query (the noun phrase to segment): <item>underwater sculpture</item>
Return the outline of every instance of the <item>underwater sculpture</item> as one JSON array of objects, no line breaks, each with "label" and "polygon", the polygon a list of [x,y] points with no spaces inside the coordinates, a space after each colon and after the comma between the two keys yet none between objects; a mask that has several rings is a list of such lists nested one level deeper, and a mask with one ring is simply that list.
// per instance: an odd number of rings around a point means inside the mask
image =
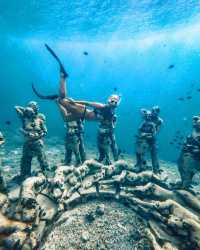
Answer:
[{"label": "underwater sculpture", "polygon": [[109,155],[110,147],[112,152],[114,160],[117,161],[119,157],[119,154],[117,145],[114,131],[116,124],[117,117],[114,112],[116,108],[119,104],[119,100],[120,100],[118,95],[111,95],[108,99],[108,104],[104,106],[104,107],[100,109],[96,109],[97,115],[99,118],[99,125],[97,139],[97,144],[99,152],[99,156],[98,160],[99,162],[103,162],[108,165],[112,163],[111,162],[109,158]]},{"label": "underwater sculpture", "polygon": [[156,136],[158,133],[163,122],[163,120],[158,116],[160,112],[160,108],[158,106],[154,106],[151,111],[144,109],[140,110],[144,120],[141,125],[139,129],[138,134],[136,137],[136,166],[135,166],[138,170],[139,171],[143,170],[147,168],[147,162],[145,157],[148,151],[150,152],[151,159],[152,163],[152,168],[154,173],[158,173],[160,169],[159,167],[159,163],[157,153]]},{"label": "underwater sculpture", "polygon": [[[99,153],[99,162],[105,161],[106,164],[110,164],[109,153],[110,147],[115,161],[118,160],[118,155],[119,155],[114,132],[114,129],[116,121],[115,110],[119,104],[121,99],[119,95],[114,94],[109,97],[107,104],[85,101],[77,101],[70,98],[68,96],[66,80],[68,76],[65,69],[60,60],[52,49],[47,45],[45,45],[49,52],[51,53],[58,63],[60,67],[60,78],[59,95],[54,95],[46,96],[39,94],[34,85],[32,85],[34,93],[41,99],[56,100],[57,103],[61,111],[63,117],[65,121],[70,122],[75,122],[83,120],[87,120],[98,121],[100,122],[97,141]],[[88,107],[93,108],[93,110],[86,108]],[[71,144],[77,145],[77,143],[75,142]],[[77,161],[80,161],[76,155]]]},{"label": "underwater sculpture", "polygon": [[57,200],[64,205],[65,201],[73,194],[73,192],[79,191],[80,187],[88,188],[94,184],[91,180],[86,180],[88,181],[83,183],[84,178],[85,178],[89,175],[96,173],[96,172],[101,170],[102,166],[103,165],[99,163],[94,160],[86,160],[83,165],[79,166],[80,167],[66,166],[59,166],[55,172],[55,176],[51,182],[52,193],[52,197]]},{"label": "underwater sculpture", "polygon": [[43,147],[44,147],[43,137],[47,134],[47,129],[45,123],[45,119],[46,119],[44,115],[40,113],[38,113],[39,108],[36,102],[30,101],[27,107],[15,106],[15,109],[18,115],[22,122],[22,127],[20,131],[21,131],[24,136],[25,141],[24,142],[23,149],[23,153],[21,161],[21,169],[20,176],[22,180],[31,175],[31,166],[32,158],[36,156],[40,164],[42,171],[44,171],[48,169],[48,165],[44,151]]},{"label": "underwater sculpture", "polygon": [[[79,204],[92,198],[105,198],[114,199],[128,206],[135,212],[140,215],[141,219],[147,222],[146,234],[150,241],[153,249],[160,250],[177,250],[200,249],[200,222],[199,218],[200,210],[200,199],[199,194],[191,191],[182,189],[172,190],[168,184],[166,179],[161,179],[162,175],[156,175],[158,168],[153,172],[141,168],[139,173],[133,166],[125,161],[117,161],[110,165],[106,165],[94,160],[89,160],[78,166],[57,166],[54,177],[49,178],[40,173],[36,176],[25,179],[19,188],[6,194],[0,193],[0,248],[12,250],[20,249],[25,250],[32,250],[37,249],[54,224],[57,223],[61,215],[66,211],[70,211],[74,206]],[[67,114],[73,119],[79,119],[86,115],[89,120],[96,120],[93,110],[87,110],[82,104],[66,98],[53,95],[49,99],[57,99],[58,103],[65,108]],[[32,114],[36,112],[33,103],[27,108],[28,113]],[[65,80],[66,74],[61,67],[61,80]],[[30,120],[29,115],[25,121],[25,126]],[[45,95],[40,97],[46,99]]]},{"label": "underwater sculpture", "polygon": [[108,166],[102,164],[94,160],[88,160],[83,165],[78,167],[70,166],[58,166],[53,179],[48,179],[42,173],[37,176],[28,178],[24,181],[19,189],[8,193],[8,195],[0,194],[0,236],[1,238],[0,245],[9,250],[20,249],[37,249],[44,236],[59,219],[64,211],[71,210],[73,206],[94,197],[98,198],[102,197],[114,199],[127,205],[137,213],[143,220],[147,222],[146,234],[150,241],[153,249],[160,250],[166,250],[175,249],[179,250],[200,249],[200,199],[199,194],[181,189],[172,190],[165,180],[150,171],[142,171],[139,173],[134,172],[134,166],[129,164],[125,161],[120,160]]},{"label": "underwater sculpture", "polygon": [[5,141],[4,137],[1,131],[0,134],[0,145],[2,145],[6,142]]},{"label": "underwater sculpture", "polygon": [[[67,89],[65,81],[60,81],[60,96],[66,98],[59,98],[58,103],[68,112],[77,119],[83,119],[95,121],[99,121],[100,125],[99,125],[97,141],[99,153],[99,161],[109,165],[110,163],[109,155],[110,147],[115,161],[118,160],[118,148],[116,142],[114,131],[116,121],[115,110],[120,102],[120,96],[116,95],[111,95],[108,99],[108,103],[106,104],[94,102],[84,101],[75,101],[71,99],[67,98]],[[86,108],[88,107],[94,108],[93,110]]]},{"label": "underwater sculpture", "polygon": [[84,143],[84,135],[83,137],[84,131],[84,120],[82,119],[73,119],[66,110],[59,102],[58,106],[65,122],[66,131],[65,148],[65,164],[68,165],[72,162],[72,154],[74,154],[77,166],[84,162],[86,159],[86,155]]},{"label": "underwater sculpture", "polygon": [[118,106],[120,102],[120,96],[118,95],[112,94],[108,99],[107,104],[98,103],[85,101],[75,101],[75,104],[76,103],[90,107],[94,108],[93,112],[95,116],[95,120],[99,121],[99,125],[97,139],[97,143],[99,154],[99,156],[98,161],[108,165],[111,164],[110,157],[110,148],[113,155],[114,160],[117,161],[119,157],[119,154],[115,136],[115,131],[114,131],[116,124],[117,116],[115,115],[115,111]]},{"label": "underwater sculpture", "polygon": [[190,188],[192,183],[192,180],[196,172],[197,173],[200,169],[200,116],[194,116],[192,120],[193,129],[191,135],[188,136],[185,141],[182,148],[181,153],[178,160],[178,167],[180,174],[182,183],[181,184],[183,188]]},{"label": "underwater sculpture", "polygon": [[[0,159],[0,192],[1,192],[5,193],[6,191],[6,187],[3,176],[2,175],[2,168],[1,170],[2,166],[1,157]],[[5,142],[5,140],[3,135],[0,131],[0,148]]]}]

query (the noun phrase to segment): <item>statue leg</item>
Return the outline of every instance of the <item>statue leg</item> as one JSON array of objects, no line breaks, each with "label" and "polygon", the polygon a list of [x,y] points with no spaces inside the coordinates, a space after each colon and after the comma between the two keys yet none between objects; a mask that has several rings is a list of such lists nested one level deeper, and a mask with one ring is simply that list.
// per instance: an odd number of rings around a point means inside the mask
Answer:
[{"label": "statue leg", "polygon": [[114,161],[117,161],[119,158],[119,153],[116,141],[115,134],[112,132],[110,135],[110,141],[111,145],[110,143],[112,153],[113,155]]},{"label": "statue leg", "polygon": [[98,161],[101,162],[105,161],[105,164],[109,165],[111,163],[109,157],[109,139],[107,134],[102,133],[98,133],[97,142],[99,154],[99,158]]},{"label": "statue leg", "polygon": [[81,158],[79,148],[80,141],[78,136],[77,135],[73,135],[72,142],[73,153],[74,153],[76,161],[76,166],[80,165],[82,162],[81,163]]},{"label": "statue leg", "polygon": [[81,133],[79,136],[79,142],[80,140],[79,146],[79,150],[81,158],[82,164],[86,159],[86,154],[84,142],[83,134]]},{"label": "statue leg", "polygon": [[44,171],[49,169],[49,166],[47,160],[46,155],[44,151],[44,147],[42,142],[38,142],[35,146],[36,155],[41,168],[43,172],[44,172]]},{"label": "statue leg", "polygon": [[27,142],[25,142],[23,146],[22,156],[21,160],[21,164],[20,175],[22,179],[24,179],[30,176],[31,176],[31,164],[33,156],[32,147],[31,143]]},{"label": "statue leg", "polygon": [[72,156],[72,151],[71,144],[70,135],[67,134],[66,136],[65,147],[65,163],[66,165],[70,165],[71,164]]},{"label": "statue leg", "polygon": [[157,151],[157,147],[156,142],[152,142],[152,144],[150,146],[150,150],[152,165],[153,171],[155,174],[159,173],[159,168],[160,170],[158,156]]},{"label": "statue leg", "polygon": [[194,165],[194,161],[192,156],[191,154],[182,152],[179,158],[178,163],[178,167],[181,178],[183,188],[189,188],[192,183],[192,179],[195,173]]},{"label": "statue leg", "polygon": [[147,149],[147,145],[145,141],[140,139],[139,137],[136,142],[136,163],[135,167],[136,169],[134,170],[139,171],[145,170],[146,165],[146,161],[145,157]]}]

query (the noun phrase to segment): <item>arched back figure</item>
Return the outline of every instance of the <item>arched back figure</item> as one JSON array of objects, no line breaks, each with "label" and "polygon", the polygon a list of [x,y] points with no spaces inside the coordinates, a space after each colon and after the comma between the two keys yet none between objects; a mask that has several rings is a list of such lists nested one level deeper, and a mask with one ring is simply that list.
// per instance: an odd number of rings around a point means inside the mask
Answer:
[{"label": "arched back figure", "polygon": [[[67,86],[67,81],[68,75],[63,66],[60,60],[52,49],[47,45],[45,45],[48,50],[53,56],[57,61],[60,67],[60,76],[59,93],[57,96],[56,94],[49,96],[40,95],[33,84],[33,90],[38,97],[42,99],[56,100],[56,101],[65,121],[68,122],[84,120],[96,121],[100,121],[100,127],[98,135],[98,146],[100,154],[99,160],[102,161],[105,159],[109,165],[109,158],[108,154],[109,144],[113,153],[115,161],[118,159],[118,151],[116,143],[114,134],[114,130],[116,119],[114,112],[120,102],[120,95],[113,95],[108,98],[108,103],[106,104],[96,102],[80,101],[76,101],[68,97]],[[104,128],[104,133],[99,133],[103,131]]]},{"label": "arched back figure", "polygon": [[[107,104],[85,101],[75,101],[71,99],[66,98],[67,94],[66,81],[65,75],[61,70],[60,75],[60,86],[59,95],[60,97],[57,102],[65,120],[71,121],[75,120],[79,121],[84,119],[94,121],[99,121],[99,127],[98,131],[97,142],[99,153],[99,161],[102,162],[103,160],[106,165],[111,163],[109,155],[109,151],[111,150],[115,161],[118,160],[118,148],[116,142],[114,131],[115,126],[116,122],[116,118],[115,111],[120,102],[120,96],[116,95],[111,95],[108,99]],[[88,107],[92,108],[94,109],[88,109]]]}]

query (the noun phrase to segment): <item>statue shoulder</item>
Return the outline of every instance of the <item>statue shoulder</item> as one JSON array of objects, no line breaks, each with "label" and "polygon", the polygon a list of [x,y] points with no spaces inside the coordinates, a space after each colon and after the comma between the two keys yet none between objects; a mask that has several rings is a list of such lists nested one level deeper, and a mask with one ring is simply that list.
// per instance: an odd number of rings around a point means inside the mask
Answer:
[{"label": "statue shoulder", "polygon": [[38,113],[37,118],[40,119],[45,122],[46,120],[46,116],[44,114],[40,113]]},{"label": "statue shoulder", "polygon": [[158,124],[160,125],[164,123],[162,122],[164,122],[162,118],[159,117],[158,120]]}]

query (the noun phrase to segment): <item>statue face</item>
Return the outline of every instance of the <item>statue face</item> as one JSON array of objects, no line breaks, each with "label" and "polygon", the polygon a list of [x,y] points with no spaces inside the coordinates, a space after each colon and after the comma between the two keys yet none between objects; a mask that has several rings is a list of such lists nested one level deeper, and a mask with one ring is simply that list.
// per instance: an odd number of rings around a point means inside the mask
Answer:
[{"label": "statue face", "polygon": [[152,113],[154,116],[158,116],[159,112],[160,114],[160,110],[159,106],[154,106],[152,109]]},{"label": "statue face", "polygon": [[146,121],[151,121],[152,119],[152,115],[151,111],[147,111],[144,117]]},{"label": "statue face", "polygon": [[28,118],[33,118],[35,115],[35,113],[33,109],[29,107],[28,106],[25,110],[25,116]]},{"label": "statue face", "polygon": [[119,105],[120,101],[120,96],[116,95],[111,95],[108,99],[108,103],[110,106],[117,107]]},{"label": "statue face", "polygon": [[200,116],[194,116],[192,122],[193,120],[193,128],[194,128],[199,131],[200,131]]},{"label": "statue face", "polygon": [[33,109],[35,113],[38,113],[39,109],[39,107],[37,103],[38,102],[32,101],[28,103],[28,107],[29,107]]}]

